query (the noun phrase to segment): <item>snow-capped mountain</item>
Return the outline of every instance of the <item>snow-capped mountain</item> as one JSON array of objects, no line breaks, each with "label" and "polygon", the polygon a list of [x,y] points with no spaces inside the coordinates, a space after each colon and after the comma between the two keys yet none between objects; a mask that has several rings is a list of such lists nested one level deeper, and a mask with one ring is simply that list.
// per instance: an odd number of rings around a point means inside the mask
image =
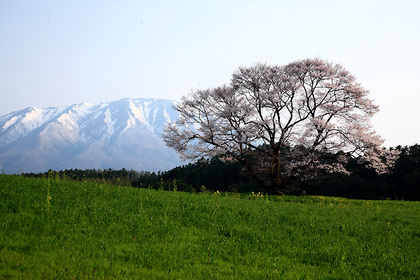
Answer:
[{"label": "snow-capped mountain", "polygon": [[61,108],[51,108],[39,109],[30,107],[23,110],[11,113],[0,117],[0,169],[7,173],[30,172],[43,172],[48,170],[80,169],[102,169],[109,168],[118,169],[122,168],[149,171],[168,170],[180,164],[180,159],[177,153],[167,147],[162,138],[163,129],[166,123],[177,118],[178,114],[172,107],[175,101],[160,99],[127,99],[106,103],[83,103]]}]

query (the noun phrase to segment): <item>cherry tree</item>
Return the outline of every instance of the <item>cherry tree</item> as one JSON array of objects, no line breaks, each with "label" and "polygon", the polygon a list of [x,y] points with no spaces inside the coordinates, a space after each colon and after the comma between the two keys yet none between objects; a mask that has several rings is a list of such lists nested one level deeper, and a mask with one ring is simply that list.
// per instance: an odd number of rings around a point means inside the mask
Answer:
[{"label": "cherry tree", "polygon": [[322,169],[331,172],[346,172],[345,163],[350,156],[365,162],[379,173],[387,172],[398,156],[395,152],[388,151],[381,147],[383,140],[372,128],[369,120],[379,109],[368,97],[369,92],[358,84],[353,76],[340,65],[331,63],[320,59],[305,59],[282,66],[271,66],[264,64],[257,64],[251,67],[241,68],[234,72],[230,83],[216,88],[195,91],[181,99],[175,108],[180,114],[180,118],[165,127],[164,139],[167,145],[179,152],[184,159],[191,160],[207,157],[222,156],[226,159],[233,159],[242,163],[254,179],[270,193],[281,194],[294,179],[309,176],[316,170]]}]

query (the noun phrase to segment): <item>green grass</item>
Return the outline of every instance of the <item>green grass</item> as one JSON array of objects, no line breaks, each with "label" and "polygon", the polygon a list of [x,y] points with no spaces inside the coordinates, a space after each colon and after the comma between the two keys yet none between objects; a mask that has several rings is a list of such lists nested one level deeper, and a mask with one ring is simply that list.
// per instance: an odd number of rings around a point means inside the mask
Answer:
[{"label": "green grass", "polygon": [[307,196],[303,197],[269,197],[256,194],[247,195],[212,193],[186,193],[108,186],[97,183],[81,183],[58,181],[51,179],[34,179],[8,175],[0,175],[0,279],[420,279],[420,207],[418,202],[350,200],[339,198]]}]

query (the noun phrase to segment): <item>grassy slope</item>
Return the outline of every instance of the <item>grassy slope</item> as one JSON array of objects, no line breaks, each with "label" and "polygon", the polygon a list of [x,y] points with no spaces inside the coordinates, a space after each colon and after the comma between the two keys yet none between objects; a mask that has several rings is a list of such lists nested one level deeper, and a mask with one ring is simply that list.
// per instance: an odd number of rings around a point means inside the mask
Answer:
[{"label": "grassy slope", "polygon": [[0,175],[0,278],[25,279],[114,279],[347,279],[420,279],[420,207],[417,202],[348,200],[339,198],[308,197],[264,197],[253,195],[242,198],[238,195],[212,194],[198,194],[115,187],[91,183],[78,183]]}]

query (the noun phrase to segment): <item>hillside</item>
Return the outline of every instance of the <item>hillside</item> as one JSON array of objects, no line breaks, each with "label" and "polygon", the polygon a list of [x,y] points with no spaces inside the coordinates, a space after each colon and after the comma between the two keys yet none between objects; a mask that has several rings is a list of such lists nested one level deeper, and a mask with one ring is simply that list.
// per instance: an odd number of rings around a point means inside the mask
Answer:
[{"label": "hillside", "polygon": [[124,168],[129,169],[151,171],[168,170],[180,164],[179,156],[166,146],[161,136],[166,123],[177,118],[178,114],[172,107],[175,101],[159,99],[141,99],[124,99],[117,101],[105,103],[83,103],[61,108],[29,108],[8,114],[0,117],[0,169],[7,173],[34,172],[44,172],[50,170],[60,170],[76,168],[81,169],[103,169],[107,168],[120,169]]},{"label": "hillside", "polygon": [[58,181],[52,178],[38,179],[0,174],[0,279],[231,279],[419,279],[420,226],[419,222],[420,208],[418,202],[394,201],[366,201],[317,196],[294,196],[270,197],[263,194],[187,193],[108,186],[98,183],[79,183]]}]

